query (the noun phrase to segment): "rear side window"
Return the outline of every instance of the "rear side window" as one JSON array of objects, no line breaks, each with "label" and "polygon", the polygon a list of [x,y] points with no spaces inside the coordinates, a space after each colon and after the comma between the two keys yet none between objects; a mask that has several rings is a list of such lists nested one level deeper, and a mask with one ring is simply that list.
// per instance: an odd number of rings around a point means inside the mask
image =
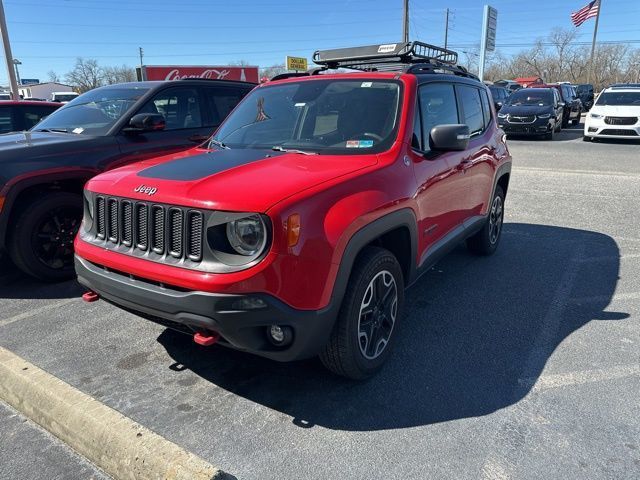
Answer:
[{"label": "rear side window", "polygon": [[214,127],[218,127],[222,122],[239,102],[250,90],[233,87],[208,87],[205,90],[210,113],[206,126]]},{"label": "rear side window", "polygon": [[433,84],[428,84],[420,88],[419,93],[419,101],[422,129],[422,137],[421,142],[423,150],[428,151],[430,134],[432,128],[438,125],[449,124],[458,124],[459,123],[455,91],[453,84],[437,83]]},{"label": "rear side window", "polygon": [[0,134],[7,133],[13,131],[12,111],[12,107],[0,107]]},{"label": "rear side window", "polygon": [[477,135],[483,132],[485,127],[484,115],[480,95],[480,90],[474,87],[463,85],[458,85],[458,92],[464,115],[463,123],[468,125],[471,136]]}]

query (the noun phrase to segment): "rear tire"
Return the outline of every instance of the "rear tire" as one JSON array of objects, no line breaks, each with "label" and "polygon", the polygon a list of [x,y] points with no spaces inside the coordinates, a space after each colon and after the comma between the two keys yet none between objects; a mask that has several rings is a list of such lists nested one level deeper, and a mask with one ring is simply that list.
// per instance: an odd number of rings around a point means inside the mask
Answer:
[{"label": "rear tire", "polygon": [[339,375],[356,380],[363,380],[373,375],[382,367],[390,352],[401,315],[404,299],[404,281],[401,268],[396,258],[387,250],[377,247],[367,247],[359,255],[354,265],[336,323],[328,341],[320,355],[320,359],[326,368]]},{"label": "rear tire", "polygon": [[555,132],[554,128],[544,135],[544,139],[546,140],[553,141]]},{"label": "rear tire", "polygon": [[75,275],[73,260],[73,240],[81,223],[82,213],[82,200],[80,195],[66,192],[56,192],[40,196],[23,207],[16,215],[15,227],[8,243],[9,254],[12,260],[19,269],[31,276],[43,281],[54,282],[72,279]]},{"label": "rear tire", "polygon": [[583,141],[585,142],[589,142],[593,141],[593,137],[585,136],[583,136]]},{"label": "rear tire", "polygon": [[491,204],[488,217],[482,229],[466,240],[467,247],[470,251],[478,255],[490,255],[494,253],[497,248],[501,237],[504,214],[504,205],[505,195],[499,184],[496,188]]}]

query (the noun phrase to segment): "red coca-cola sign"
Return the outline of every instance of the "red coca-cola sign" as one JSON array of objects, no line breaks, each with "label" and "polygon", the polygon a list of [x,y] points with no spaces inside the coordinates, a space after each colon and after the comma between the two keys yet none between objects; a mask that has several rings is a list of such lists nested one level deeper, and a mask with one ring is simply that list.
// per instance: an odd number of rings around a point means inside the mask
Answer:
[{"label": "red coca-cola sign", "polygon": [[257,66],[143,66],[143,78],[146,80],[176,80],[188,78],[198,78],[215,79],[244,81],[258,83],[259,77]]}]

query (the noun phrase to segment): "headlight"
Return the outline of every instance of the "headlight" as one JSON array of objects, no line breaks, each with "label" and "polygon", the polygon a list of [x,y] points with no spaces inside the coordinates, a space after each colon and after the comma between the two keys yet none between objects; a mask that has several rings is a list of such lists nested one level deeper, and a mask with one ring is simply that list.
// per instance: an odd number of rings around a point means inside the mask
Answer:
[{"label": "headlight", "polygon": [[542,115],[538,115],[538,118],[545,119],[551,118],[549,117],[552,115],[548,114],[544,114]]},{"label": "headlight", "polygon": [[596,119],[600,119],[604,117],[603,115],[595,113],[590,113],[590,117]]},{"label": "headlight", "polygon": [[497,114],[498,118],[507,118],[508,115],[507,114],[499,113]]},{"label": "headlight", "polygon": [[238,253],[245,256],[253,256],[261,252],[266,242],[266,227],[262,219],[259,215],[253,215],[232,221],[227,223],[226,230],[227,238],[232,248]]}]

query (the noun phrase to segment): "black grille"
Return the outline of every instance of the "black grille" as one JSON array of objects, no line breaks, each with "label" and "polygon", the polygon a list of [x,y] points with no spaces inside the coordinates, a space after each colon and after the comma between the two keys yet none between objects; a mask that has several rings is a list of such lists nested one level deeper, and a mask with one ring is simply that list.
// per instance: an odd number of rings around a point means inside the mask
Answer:
[{"label": "black grille", "polygon": [[154,252],[160,254],[164,254],[165,242],[164,243],[165,235],[165,211],[163,207],[155,205],[151,207],[151,227],[152,231],[151,236],[151,247]]},{"label": "black grille", "polygon": [[96,237],[129,249],[144,251],[150,250],[156,255],[169,255],[177,259],[186,259],[196,262],[202,261],[204,215],[201,211],[189,210],[178,207],[158,205],[110,197],[96,196]]},{"label": "black grille", "polygon": [[187,257],[194,261],[200,261],[202,257],[203,220],[202,212],[192,211],[189,214],[189,225],[188,234],[189,236],[187,244]]},{"label": "black grille", "polygon": [[97,227],[97,235],[99,239],[104,239],[106,235],[106,223],[105,200],[103,197],[98,197],[96,203]]},{"label": "black grille", "polygon": [[607,116],[604,120],[606,124],[611,125],[627,126],[636,124],[638,120],[638,117],[613,117]]},{"label": "black grille", "polygon": [[627,136],[638,136],[638,135],[634,130],[622,129],[604,129],[599,133],[602,135],[606,135]]},{"label": "black grille", "polygon": [[533,123],[537,117],[533,116],[513,116],[509,115],[508,120],[511,123]]},{"label": "black grille", "polygon": [[107,202],[107,207],[108,225],[107,229],[109,241],[117,243],[119,239],[118,230],[119,221],[118,208],[118,204],[117,200],[113,199],[109,199]]},{"label": "black grille", "polygon": [[184,228],[183,221],[183,214],[182,210],[173,208],[169,210],[169,254],[177,258],[182,257],[183,239],[183,232]]}]

